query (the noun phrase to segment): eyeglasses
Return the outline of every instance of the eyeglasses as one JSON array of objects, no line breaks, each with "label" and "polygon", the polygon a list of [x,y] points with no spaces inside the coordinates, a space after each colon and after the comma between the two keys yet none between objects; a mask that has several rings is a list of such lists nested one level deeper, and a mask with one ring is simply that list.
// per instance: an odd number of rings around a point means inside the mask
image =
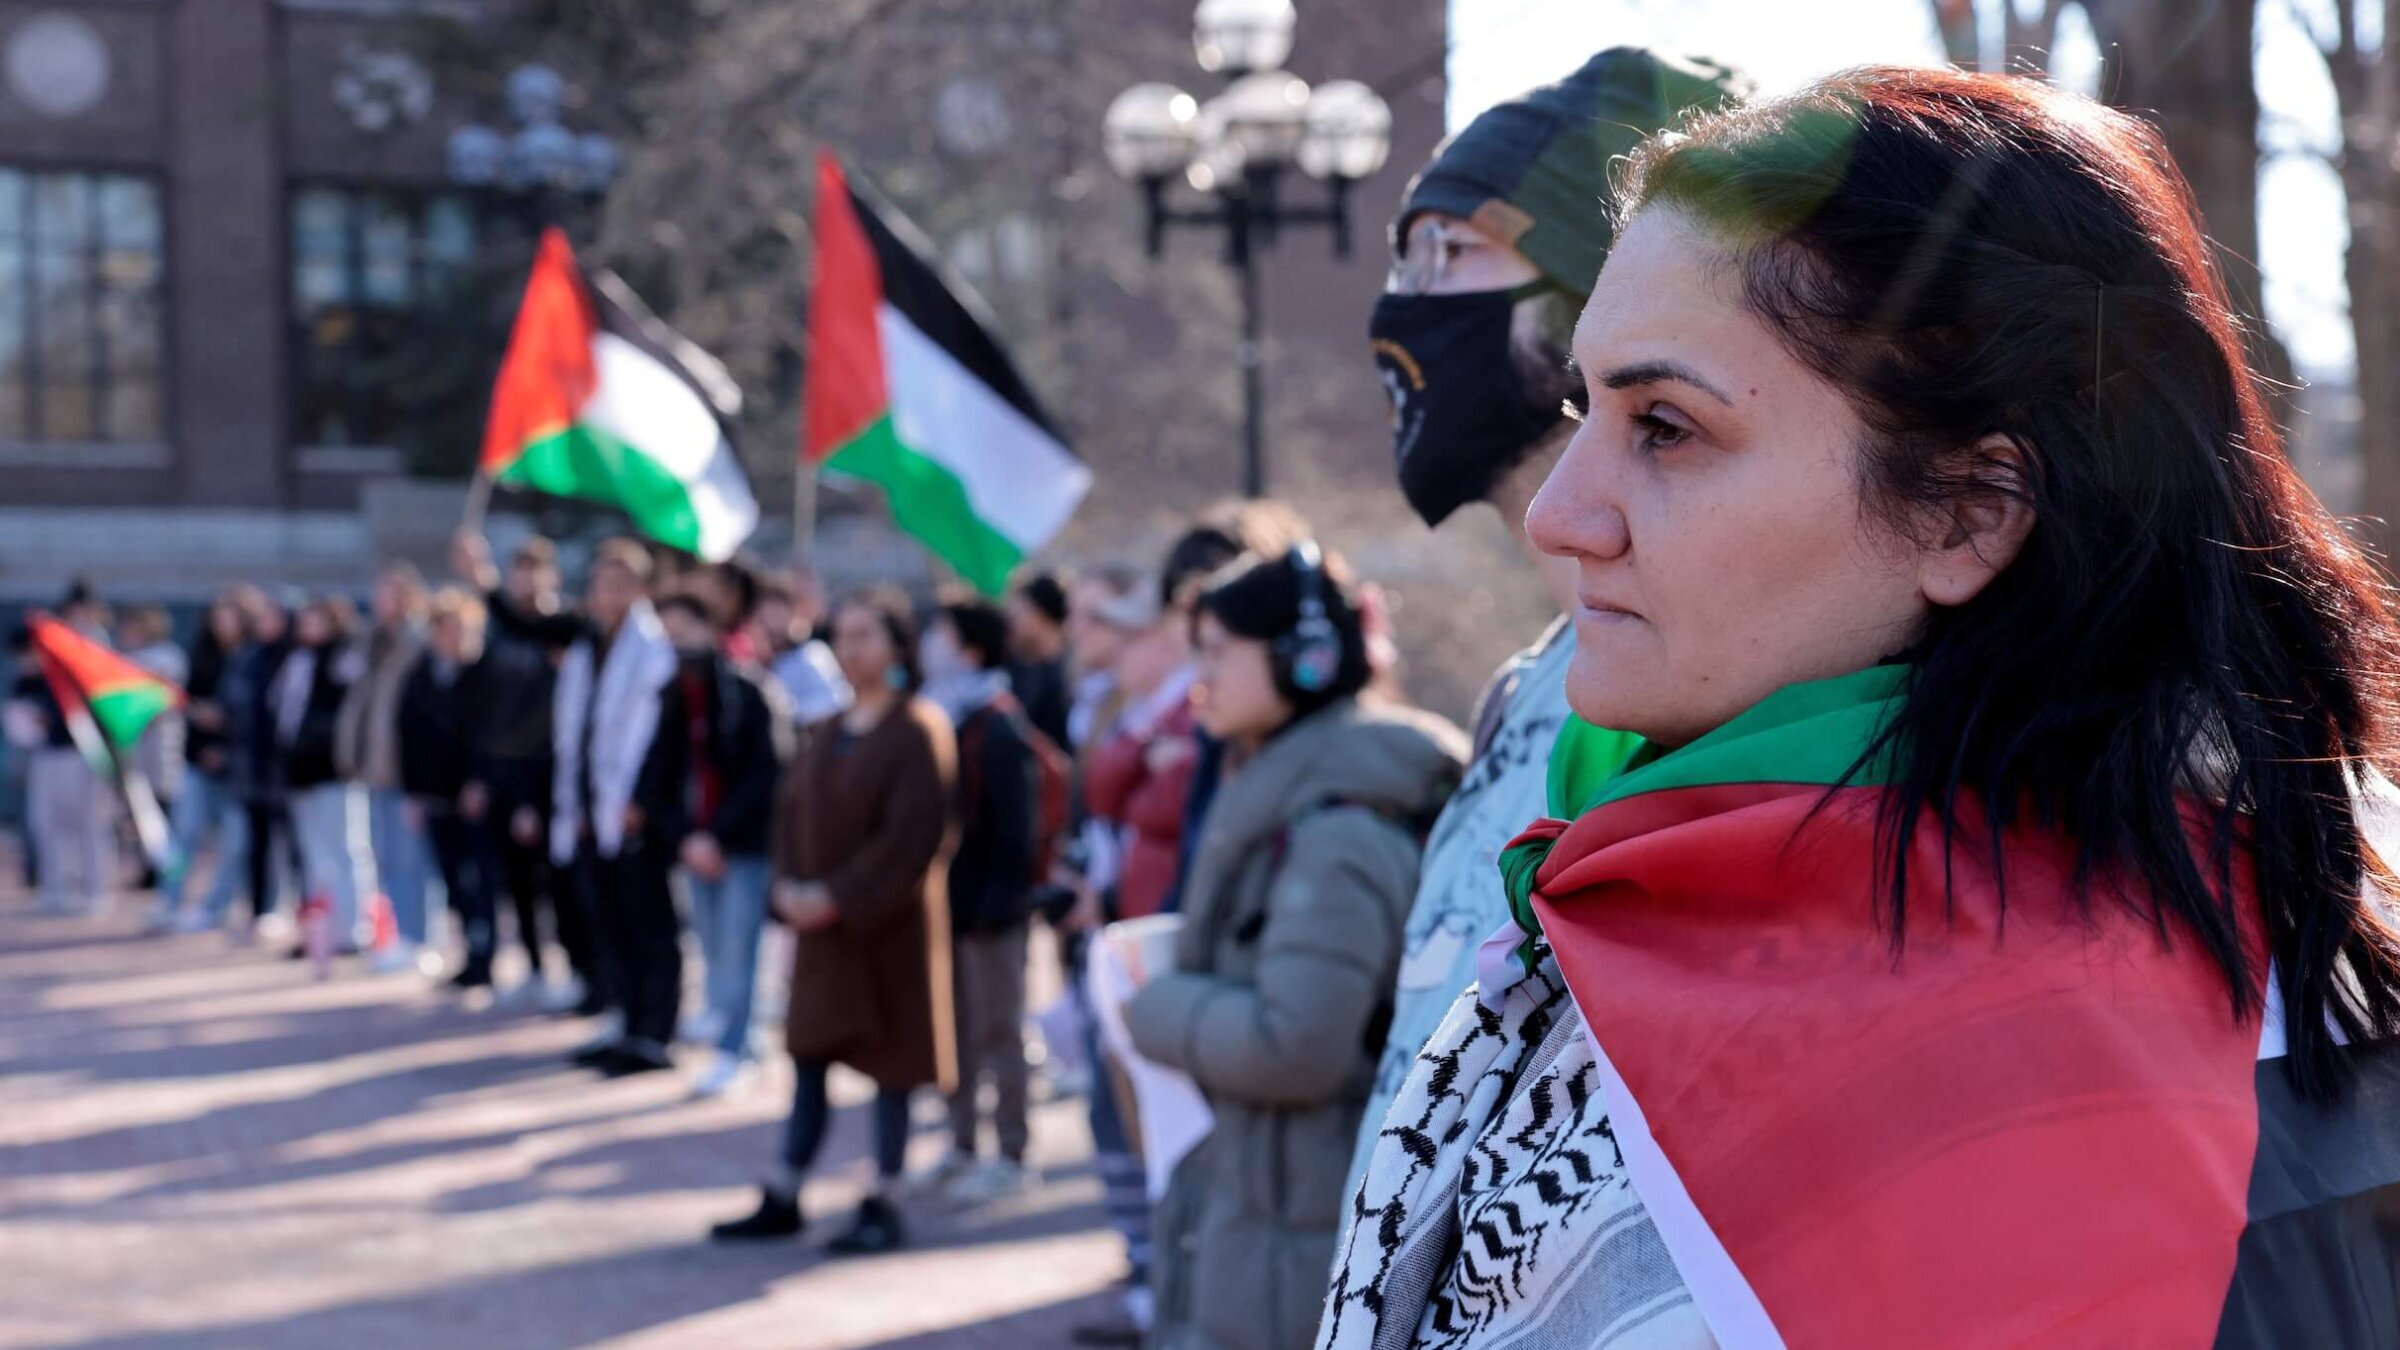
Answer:
[{"label": "eyeglasses", "polygon": [[1396,256],[1387,278],[1386,289],[1397,294],[1424,295],[1439,287],[1459,255],[1479,242],[1473,234],[1436,217],[1426,216],[1413,223],[1403,239],[1404,251]]}]

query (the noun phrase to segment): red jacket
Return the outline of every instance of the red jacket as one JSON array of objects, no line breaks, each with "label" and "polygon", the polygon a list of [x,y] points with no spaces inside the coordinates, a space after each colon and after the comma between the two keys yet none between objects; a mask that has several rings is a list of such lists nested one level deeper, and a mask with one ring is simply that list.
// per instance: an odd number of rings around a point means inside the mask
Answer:
[{"label": "red jacket", "polygon": [[[1091,753],[1084,777],[1085,804],[1092,814],[1119,826],[1126,846],[1118,884],[1118,915],[1127,919],[1158,913],[1174,886],[1185,805],[1197,757],[1194,711],[1188,697],[1145,733],[1120,732]],[[1153,772],[1150,761],[1153,746],[1180,742],[1181,753],[1168,768]]]}]

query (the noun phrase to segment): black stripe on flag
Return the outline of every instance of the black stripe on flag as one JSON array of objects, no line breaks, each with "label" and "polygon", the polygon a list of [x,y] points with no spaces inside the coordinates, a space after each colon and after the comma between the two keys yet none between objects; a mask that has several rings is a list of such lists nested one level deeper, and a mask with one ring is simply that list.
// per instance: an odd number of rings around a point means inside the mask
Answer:
[{"label": "black stripe on flag", "polygon": [[738,385],[718,360],[662,322],[617,275],[604,269],[590,272],[590,290],[599,327],[642,351],[692,389],[716,417],[721,435],[739,452],[733,436],[733,424],[740,414],[743,399]]},{"label": "black stripe on flag", "polygon": [[2282,1059],[2261,1060],[2255,1068],[2260,1133],[2249,1190],[2249,1212],[2215,1342],[2218,1347],[2400,1347],[2400,1041],[2386,1041],[2345,1050],[2355,1075],[2339,1102],[2305,1103],[2294,1095]]},{"label": "black stripe on flag", "polygon": [[847,177],[861,224],[877,257],[884,300],[988,387],[1071,454],[1071,446],[1034,395],[994,334],[996,325],[987,306],[970,285],[939,261],[930,241],[852,169]]}]

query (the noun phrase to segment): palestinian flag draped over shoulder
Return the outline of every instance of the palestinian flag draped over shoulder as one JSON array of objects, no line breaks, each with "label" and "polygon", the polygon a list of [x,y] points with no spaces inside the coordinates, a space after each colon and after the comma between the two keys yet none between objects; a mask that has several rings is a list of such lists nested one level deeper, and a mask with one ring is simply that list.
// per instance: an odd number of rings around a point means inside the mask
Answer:
[{"label": "palestinian flag draped over shoulder", "polygon": [[809,322],[810,348],[804,395],[803,459],[883,487],[897,523],[983,592],[1000,594],[1014,566],[1057,534],[1086,493],[1092,478],[1019,376],[970,290],[944,275],[921,240],[898,214],[848,184],[836,158],[821,152],[818,169],[815,266]]},{"label": "palestinian flag draped over shoulder", "polygon": [[[1721,1346],[2400,1345],[2400,1048],[2388,1042],[2348,1048],[2357,1079],[2337,1104],[2301,1102],[2288,1085],[2276,992],[2262,984],[2265,1017],[2237,1020],[2221,973],[2190,934],[2158,931],[2097,885],[2088,912],[2076,904],[2074,850],[2053,832],[2010,826],[1999,876],[1971,807],[1968,839],[1950,853],[1929,825],[1911,839],[1906,945],[1896,954],[1880,908],[1879,817],[1890,756],[1867,757],[1905,692],[1904,666],[1785,688],[1718,730],[1673,751],[1571,721],[1553,758],[1551,814],[1502,856],[1512,907],[1550,945],[1591,1038],[1614,1141],[1662,1242]],[[2231,898],[2263,951],[2249,872],[2236,853]],[[2194,808],[2195,848],[2206,850],[2206,808]],[[2384,819],[2393,808],[2370,792],[2362,815]]]},{"label": "palestinian flag draped over shoulder", "polygon": [[646,536],[713,562],[731,557],[757,524],[759,510],[727,424],[740,413],[740,393],[721,365],[657,320],[619,279],[604,271],[587,280],[561,230],[545,230],[494,391],[479,468],[495,482],[616,507]]},{"label": "palestinian flag draped over shoulder", "polygon": [[85,708],[110,748],[121,755],[130,753],[154,719],[184,703],[184,691],[53,618],[36,616],[30,623],[32,641],[44,674],[63,709]]}]

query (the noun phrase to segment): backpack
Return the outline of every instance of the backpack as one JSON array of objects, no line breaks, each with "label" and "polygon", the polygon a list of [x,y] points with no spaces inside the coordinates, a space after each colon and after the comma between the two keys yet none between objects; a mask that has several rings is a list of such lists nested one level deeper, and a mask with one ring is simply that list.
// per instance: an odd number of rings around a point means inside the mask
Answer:
[{"label": "backpack", "polygon": [[1058,849],[1072,830],[1073,762],[1056,743],[1032,723],[1012,694],[1003,694],[967,719],[958,734],[958,754],[962,781],[969,783],[968,801],[980,800],[969,774],[979,772],[988,717],[1007,716],[1028,747],[1035,764],[1035,832],[1032,870],[1026,882],[1029,887],[1045,884],[1052,873]]}]

